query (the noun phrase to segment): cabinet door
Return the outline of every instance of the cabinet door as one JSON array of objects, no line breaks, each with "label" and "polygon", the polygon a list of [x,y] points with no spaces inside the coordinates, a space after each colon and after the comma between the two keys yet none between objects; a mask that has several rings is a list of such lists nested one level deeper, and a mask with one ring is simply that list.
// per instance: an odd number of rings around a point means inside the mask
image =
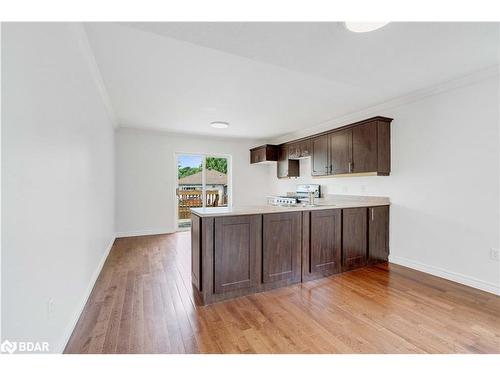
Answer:
[{"label": "cabinet door", "polygon": [[342,263],[342,268],[344,271],[363,266],[366,264],[367,252],[367,208],[350,208],[342,210]]},{"label": "cabinet door", "polygon": [[305,140],[300,143],[300,157],[307,157],[311,155],[311,141],[309,140]]},{"label": "cabinet door", "polygon": [[352,173],[374,172],[378,170],[377,161],[378,154],[377,145],[377,121],[357,126],[352,129],[352,151],[353,155],[352,160],[353,163],[352,168]]},{"label": "cabinet door", "polygon": [[251,163],[258,163],[264,161],[266,158],[266,149],[264,148],[258,148],[260,149],[251,150],[250,154],[251,156]]},{"label": "cabinet door", "polygon": [[296,142],[288,145],[288,158],[291,159],[296,159],[301,157],[301,153],[300,146],[301,148],[300,142]]},{"label": "cabinet door", "polygon": [[348,129],[341,131],[332,133],[329,135],[330,139],[330,169],[332,174],[342,174],[351,173],[352,159],[352,129]]},{"label": "cabinet door", "polygon": [[312,274],[328,275],[340,272],[341,254],[341,209],[334,209],[332,210],[311,211],[310,222],[309,269],[308,271]]},{"label": "cabinet door", "polygon": [[288,158],[291,159],[295,159],[307,157],[311,155],[311,144],[310,140],[302,140],[304,141],[299,141],[288,145]]},{"label": "cabinet door", "polygon": [[311,153],[312,157],[311,168],[311,174],[314,176],[320,176],[329,174],[328,135],[324,135],[315,138],[311,140]]},{"label": "cabinet door", "polygon": [[283,280],[300,282],[300,269],[301,265],[300,261],[301,253],[301,212],[292,212],[290,213],[269,214],[263,215],[263,226],[262,283],[267,284]]},{"label": "cabinet door", "polygon": [[368,209],[368,257],[369,263],[385,262],[388,260],[389,250],[389,206],[379,206],[377,207],[372,207]]},{"label": "cabinet door", "polygon": [[259,267],[257,263],[257,255],[261,250],[261,216],[257,215],[244,216],[216,217],[215,222],[214,277],[214,293],[218,294],[241,289],[250,288],[254,286],[258,283],[259,273]]}]

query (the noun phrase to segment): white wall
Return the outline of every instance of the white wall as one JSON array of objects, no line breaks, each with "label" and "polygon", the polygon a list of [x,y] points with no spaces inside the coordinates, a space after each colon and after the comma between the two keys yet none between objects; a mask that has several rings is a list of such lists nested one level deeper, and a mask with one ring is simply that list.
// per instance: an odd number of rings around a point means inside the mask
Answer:
[{"label": "white wall", "polygon": [[175,231],[173,191],[175,187],[174,152],[224,153],[233,155],[233,205],[263,204],[265,195],[294,191],[297,183],[319,182],[327,194],[380,195],[390,197],[392,202],[390,235],[391,261],[402,264],[490,291],[499,292],[499,263],[489,259],[490,248],[499,248],[499,153],[498,78],[482,78],[481,81],[445,91],[413,102],[351,119],[355,121],[374,115],[383,115],[395,118],[392,125],[392,174],[387,177],[322,178],[313,180],[310,176],[310,163],[308,159],[301,161],[301,177],[297,179],[277,180],[275,166],[250,166],[248,149],[259,142],[218,140],[122,128],[116,131],[116,219],[118,236],[170,232]]},{"label": "white wall", "polygon": [[[4,339],[30,341],[49,341],[51,351],[61,351],[71,332],[103,258],[114,237],[114,138],[113,129],[74,25],[56,23],[4,24],[2,28],[2,311],[2,335]],[[53,311],[48,313],[48,300],[53,299]]]},{"label": "white wall", "polygon": [[360,177],[311,179],[310,174],[310,160],[301,160],[301,178],[289,180],[280,180],[272,177],[274,194],[293,191],[296,183],[319,182],[328,194],[376,195],[389,196],[392,202],[391,210],[390,237],[391,261],[400,263],[487,290],[499,292],[500,264],[488,258],[490,248],[499,248],[499,93],[498,76],[476,83],[424,98],[418,101],[373,114],[392,117],[392,171],[389,177]]},{"label": "white wall", "polygon": [[159,132],[120,128],[116,132],[116,228],[118,236],[159,233],[169,233],[177,230],[174,218],[175,204],[174,194],[176,186],[176,166],[174,156],[175,152],[228,154],[232,156],[232,181],[233,205],[248,205],[263,204],[271,183],[269,176],[270,168],[275,174],[275,166],[259,165],[249,165],[249,148],[256,145],[256,141],[225,140],[187,135],[182,136]]}]

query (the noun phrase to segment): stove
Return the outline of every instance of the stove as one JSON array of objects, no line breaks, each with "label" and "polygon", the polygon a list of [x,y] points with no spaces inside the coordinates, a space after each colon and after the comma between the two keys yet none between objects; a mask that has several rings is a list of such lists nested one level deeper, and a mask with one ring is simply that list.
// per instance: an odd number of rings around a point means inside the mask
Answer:
[{"label": "stove", "polygon": [[268,204],[274,205],[291,206],[301,203],[309,201],[309,193],[312,192],[315,198],[320,198],[321,194],[321,188],[319,184],[297,184],[295,195],[279,196],[274,196],[268,197]]},{"label": "stove", "polygon": [[268,197],[268,204],[272,205],[283,206],[291,206],[295,205],[299,203],[299,199],[297,197],[289,196],[271,196],[273,197]]}]

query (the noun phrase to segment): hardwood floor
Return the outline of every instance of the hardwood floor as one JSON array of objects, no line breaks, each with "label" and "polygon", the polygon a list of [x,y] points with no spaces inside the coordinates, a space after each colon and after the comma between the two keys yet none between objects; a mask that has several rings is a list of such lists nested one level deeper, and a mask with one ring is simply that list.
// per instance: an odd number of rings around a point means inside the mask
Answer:
[{"label": "hardwood floor", "polygon": [[403,267],[390,264],[369,267],[339,275],[202,307],[196,305],[192,292],[190,270],[190,242],[189,231],[176,234],[117,239],[92,292],[91,296],[66,348],[65,353],[500,353],[500,297]]}]

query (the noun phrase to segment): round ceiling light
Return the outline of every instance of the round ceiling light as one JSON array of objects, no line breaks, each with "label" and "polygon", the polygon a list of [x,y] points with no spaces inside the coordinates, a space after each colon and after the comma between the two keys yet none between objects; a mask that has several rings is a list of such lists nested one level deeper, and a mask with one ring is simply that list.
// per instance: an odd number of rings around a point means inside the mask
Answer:
[{"label": "round ceiling light", "polygon": [[228,122],[216,121],[210,123],[210,126],[217,129],[223,129],[228,128],[229,124]]},{"label": "round ceiling light", "polygon": [[383,27],[389,23],[390,22],[345,22],[345,25],[347,29],[353,32],[355,32],[360,33],[373,31]]}]

